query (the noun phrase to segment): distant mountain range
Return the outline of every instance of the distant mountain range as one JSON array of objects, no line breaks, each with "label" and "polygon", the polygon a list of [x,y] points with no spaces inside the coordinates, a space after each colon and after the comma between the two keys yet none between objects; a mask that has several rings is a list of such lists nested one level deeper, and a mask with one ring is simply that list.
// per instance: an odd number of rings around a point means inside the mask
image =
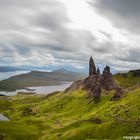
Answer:
[{"label": "distant mountain range", "polygon": [[18,71],[22,71],[29,70],[29,69],[17,67],[7,66],[0,66],[0,72],[9,72]]},{"label": "distant mountain range", "polygon": [[[8,72],[23,71],[46,71],[50,72],[56,70],[62,70],[63,68],[64,67],[53,66],[55,65],[40,66],[30,66],[22,65],[20,66],[0,66],[0,72]],[[65,66],[65,70],[69,71],[70,70],[74,72],[76,72],[84,74],[84,75],[88,73],[88,69],[86,65],[84,68],[80,69],[70,66]],[[116,69],[111,68],[111,72],[114,74],[120,72],[115,70]],[[104,67],[104,65],[98,64],[98,66],[100,69],[102,71]]]},{"label": "distant mountain range", "polygon": [[0,90],[14,91],[14,90],[23,88],[27,87],[36,86],[42,86],[55,85],[59,84],[63,82],[73,82],[73,81],[85,78],[85,75],[75,72],[64,70],[66,69],[60,69],[52,72],[36,71],[32,71],[28,73],[19,75],[13,76],[5,80],[0,81]]},{"label": "distant mountain range", "polygon": [[[47,65],[48,66],[30,66],[22,65],[20,66],[0,66],[0,72],[8,72],[23,71],[47,71],[52,72],[50,71],[56,70],[63,69],[63,68],[60,67]],[[72,67],[68,67],[68,65],[65,69],[68,70],[70,69],[72,71],[85,74],[87,73],[87,69],[86,68],[82,70],[83,69],[79,69]]]}]

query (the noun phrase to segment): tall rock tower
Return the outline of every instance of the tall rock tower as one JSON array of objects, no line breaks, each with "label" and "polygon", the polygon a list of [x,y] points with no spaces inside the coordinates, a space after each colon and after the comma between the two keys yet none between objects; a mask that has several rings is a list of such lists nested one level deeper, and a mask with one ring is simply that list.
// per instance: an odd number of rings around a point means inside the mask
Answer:
[{"label": "tall rock tower", "polygon": [[100,99],[101,92],[101,88],[102,78],[100,74],[99,69],[97,70],[99,71],[96,71],[96,67],[94,61],[92,57],[90,57],[89,64],[89,75],[84,81],[84,87],[89,91],[88,94],[89,92],[89,97],[90,97],[96,101],[99,99]]},{"label": "tall rock tower", "polygon": [[76,89],[81,88],[81,87],[87,90],[88,92],[88,97],[89,97],[95,101],[95,102],[99,101],[102,91],[102,89],[103,89],[107,91],[114,90],[114,96],[110,99],[112,100],[116,100],[120,99],[123,92],[121,88],[116,84],[114,79],[113,78],[112,73],[110,71],[110,67],[108,66],[105,67],[103,71],[103,74],[100,74],[100,70],[98,67],[96,71],[96,67],[94,61],[92,57],[90,57],[89,64],[89,76],[83,80],[79,80],[73,83],[70,87],[65,90],[67,92],[71,90],[72,91]]},{"label": "tall rock tower", "polygon": [[96,74],[96,69],[94,61],[92,57],[90,57],[89,64],[89,76],[90,76],[94,74]]}]

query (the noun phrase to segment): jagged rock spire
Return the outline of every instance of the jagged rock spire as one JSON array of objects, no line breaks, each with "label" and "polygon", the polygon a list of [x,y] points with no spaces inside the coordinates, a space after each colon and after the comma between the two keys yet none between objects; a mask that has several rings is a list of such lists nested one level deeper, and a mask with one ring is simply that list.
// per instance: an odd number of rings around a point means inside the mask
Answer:
[{"label": "jagged rock spire", "polygon": [[101,69],[97,68],[97,74],[100,74],[100,70]]},{"label": "jagged rock spire", "polygon": [[108,66],[105,67],[103,71],[103,74],[100,74],[100,71],[98,67],[96,71],[96,69],[94,61],[92,57],[90,57],[89,64],[89,76],[83,80],[77,81],[72,84],[69,88],[65,90],[67,92],[71,90],[74,90],[82,87],[88,91],[88,93],[89,97],[95,101],[99,101],[101,95],[102,89],[107,90],[105,91],[115,90],[114,95],[111,100],[115,100],[121,98],[121,95],[123,91],[122,90],[115,82],[113,78],[112,73],[110,71],[110,67]]},{"label": "jagged rock spire", "polygon": [[92,57],[90,57],[89,64],[89,76],[95,74],[96,74],[96,69],[94,61]]},{"label": "jagged rock spire", "polygon": [[90,92],[87,93],[89,93],[89,97],[91,97],[93,99],[97,101],[99,98],[100,100],[101,91],[102,79],[101,75],[97,74],[92,74],[92,75],[87,77],[84,81],[84,84],[83,84],[85,88],[86,89]]},{"label": "jagged rock spire", "polygon": [[102,88],[108,91],[113,89],[117,88],[117,85],[114,80],[112,76],[112,73],[110,71],[110,67],[108,66],[106,66],[103,71],[102,80]]},{"label": "jagged rock spire", "polygon": [[110,74],[110,67],[108,65],[104,68],[103,73],[103,75],[108,74]]}]

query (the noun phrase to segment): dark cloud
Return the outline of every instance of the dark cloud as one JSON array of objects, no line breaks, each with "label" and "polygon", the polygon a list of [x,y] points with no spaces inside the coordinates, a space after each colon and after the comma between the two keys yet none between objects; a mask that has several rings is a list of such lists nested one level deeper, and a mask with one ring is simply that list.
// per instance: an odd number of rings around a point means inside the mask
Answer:
[{"label": "dark cloud", "polygon": [[48,12],[50,13],[46,13],[46,10],[45,12],[41,12],[34,17],[32,23],[39,27],[43,28],[47,28],[50,32],[51,30],[54,31],[59,31],[64,28],[66,23],[69,22],[70,22],[70,21],[67,16],[62,12],[65,11],[65,8],[61,7],[60,8],[51,11]]},{"label": "dark cloud", "polygon": [[126,51],[125,55],[122,56],[124,57],[116,56],[115,57],[115,58],[124,62],[135,63],[140,63],[140,54],[139,56],[140,52],[140,48],[138,45],[138,47],[126,49]]},{"label": "dark cloud", "polygon": [[139,24],[140,22],[140,15],[139,17],[140,9],[140,1],[138,0],[94,0],[90,0],[89,3],[90,4],[95,7],[93,8],[96,9],[101,15],[106,17],[110,20],[111,20],[114,25],[119,28],[128,30],[128,31],[140,34]]}]

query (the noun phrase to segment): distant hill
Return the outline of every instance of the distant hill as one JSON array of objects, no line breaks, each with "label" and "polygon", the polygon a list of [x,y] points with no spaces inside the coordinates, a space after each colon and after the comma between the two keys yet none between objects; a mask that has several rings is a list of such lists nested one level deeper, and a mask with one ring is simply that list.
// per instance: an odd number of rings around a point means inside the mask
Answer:
[{"label": "distant hill", "polygon": [[22,88],[33,86],[40,86],[55,85],[60,84],[62,82],[73,82],[73,81],[85,78],[85,76],[79,73],[74,72],[65,70],[66,69],[60,69],[52,72],[36,71],[32,71],[26,74],[17,75],[9,78],[5,80],[0,81],[0,90],[8,90],[10,91]]},{"label": "distant hill", "polygon": [[19,71],[23,71],[28,69],[18,67],[6,66],[0,66],[0,72],[8,72]]},{"label": "distant hill", "polygon": [[23,71],[50,71],[48,72],[55,70],[56,71],[60,70],[59,71],[63,70],[61,71],[69,71],[70,70],[74,72],[85,74],[87,73],[87,69],[86,68],[84,69],[78,69],[70,66],[66,66],[65,69],[64,69],[60,67],[55,67],[51,65],[43,66],[33,66],[21,65],[19,66],[0,66],[0,72],[8,72]]}]

